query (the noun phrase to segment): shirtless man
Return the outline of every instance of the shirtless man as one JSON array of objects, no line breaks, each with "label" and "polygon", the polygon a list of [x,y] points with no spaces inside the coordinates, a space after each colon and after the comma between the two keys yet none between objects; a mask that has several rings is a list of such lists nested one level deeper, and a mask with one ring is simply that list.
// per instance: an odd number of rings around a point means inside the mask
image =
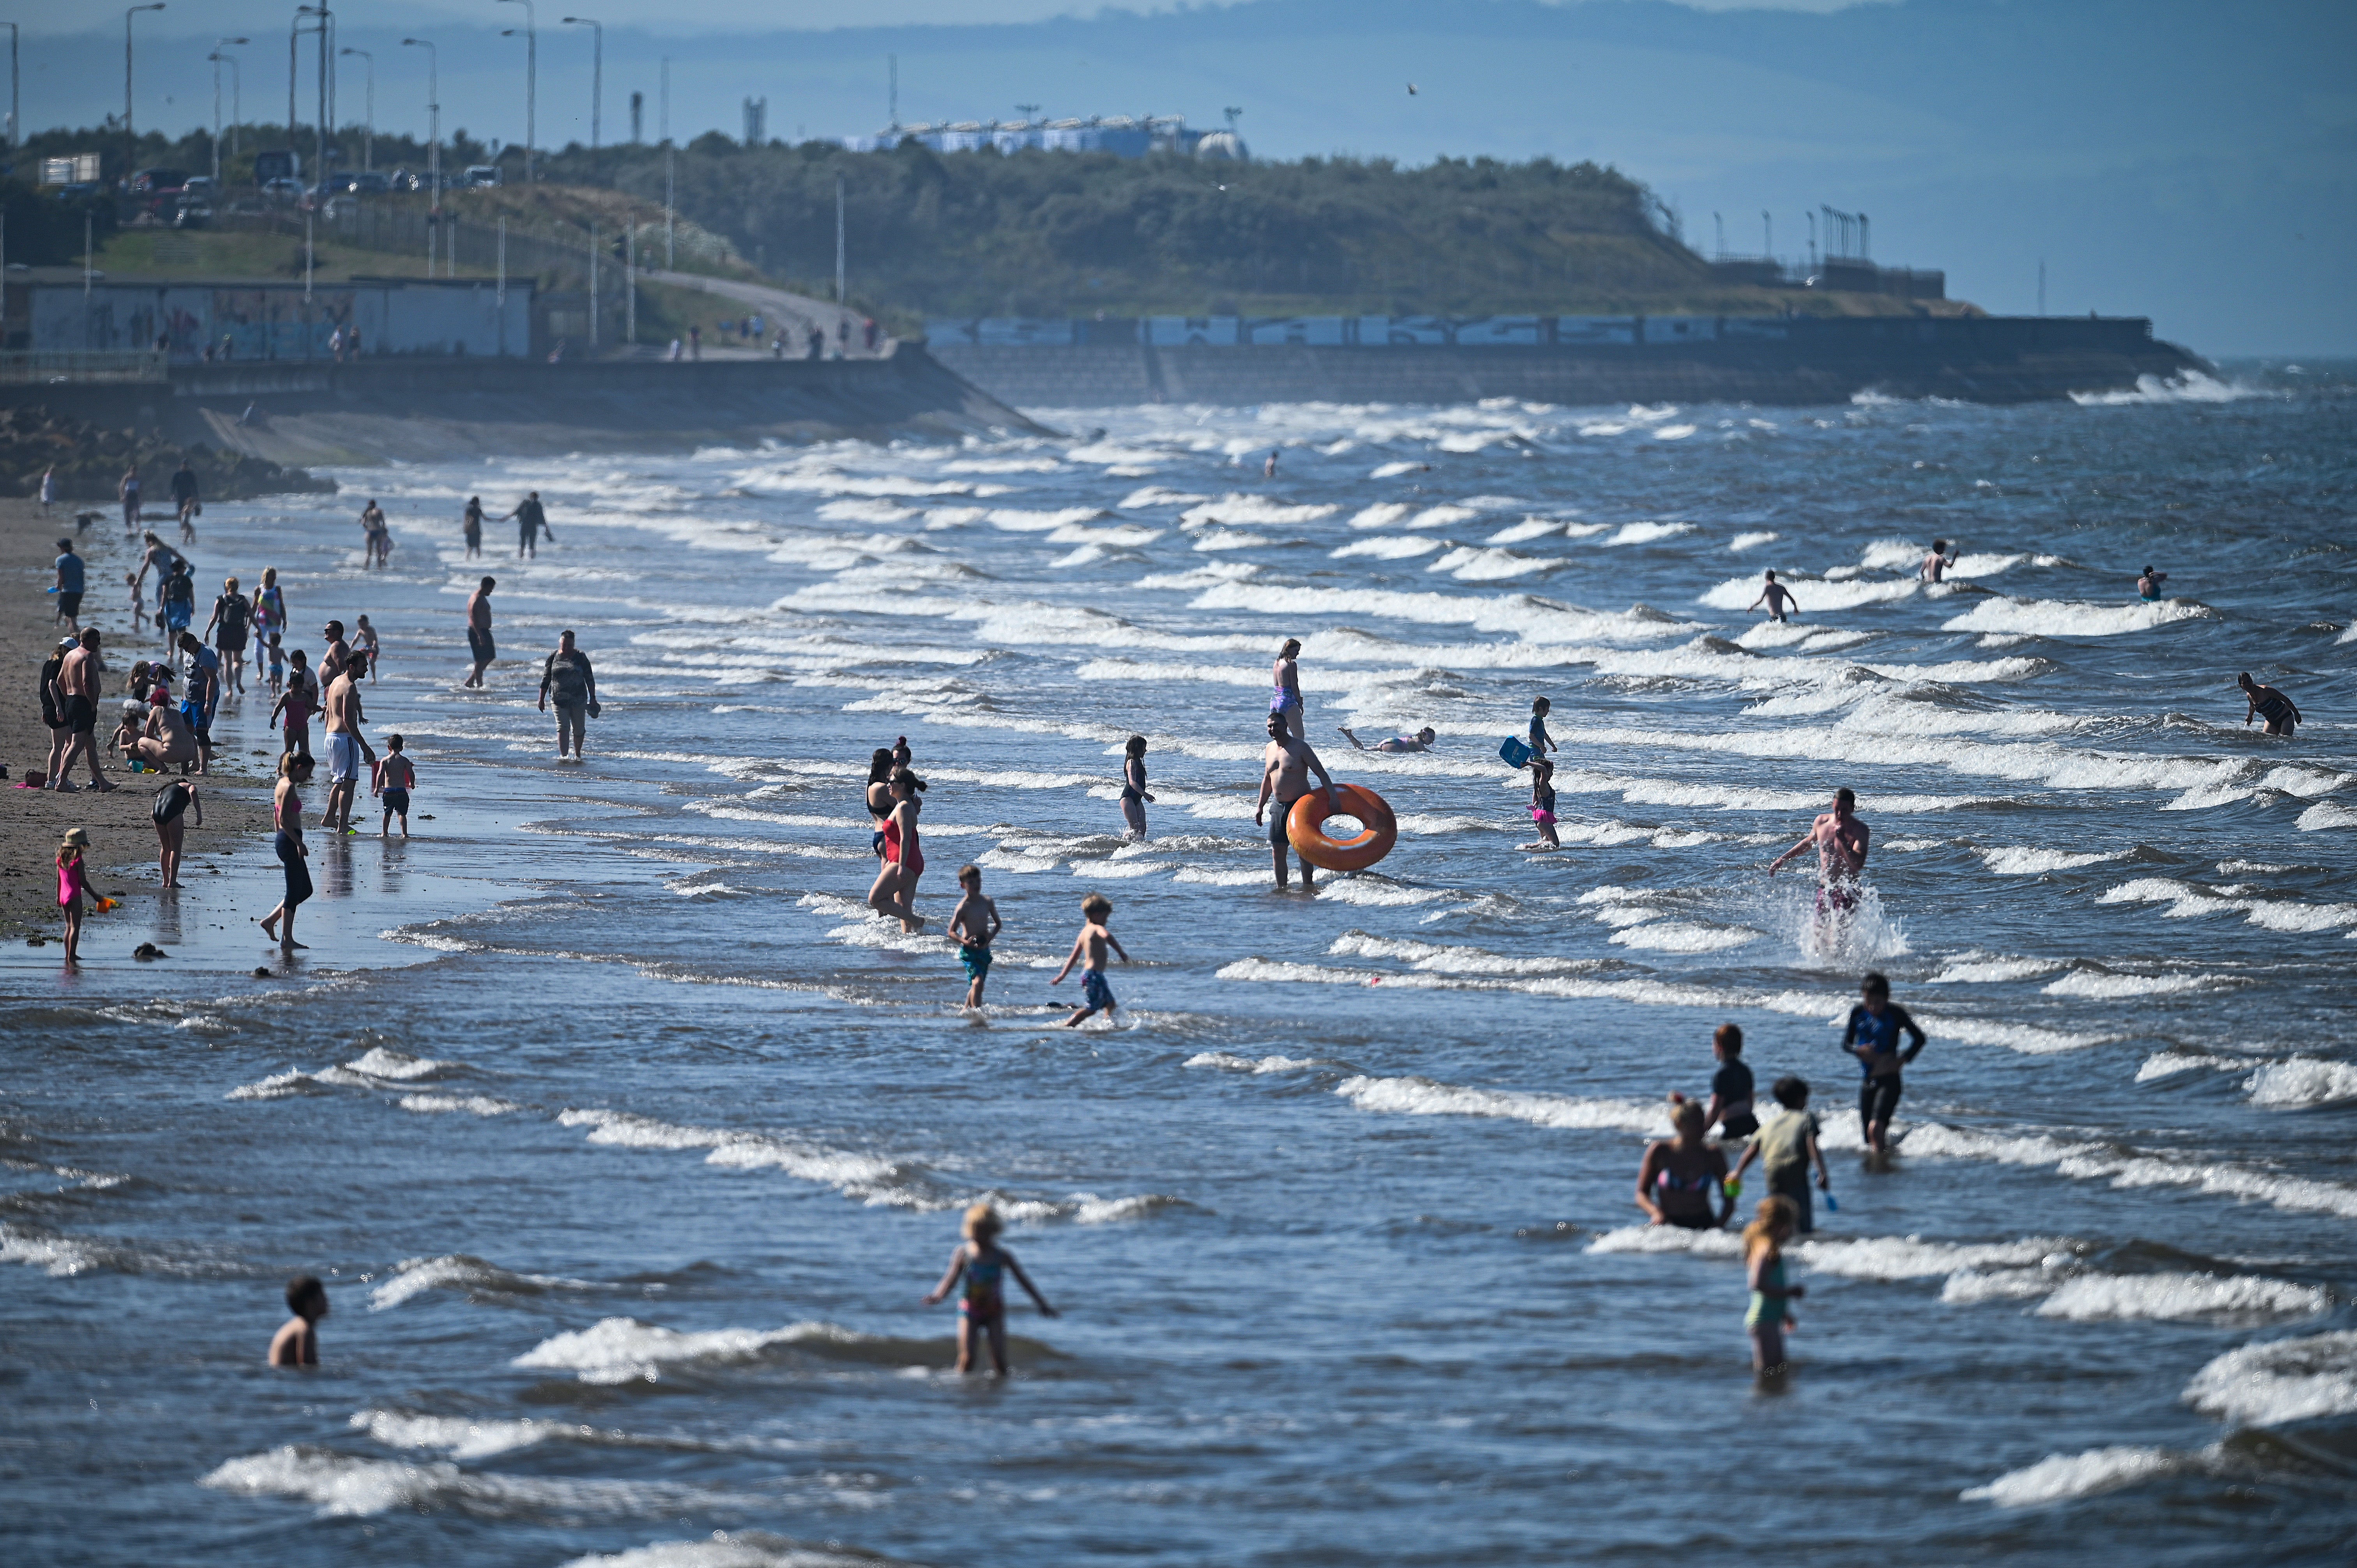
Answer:
[{"label": "shirtless man", "polygon": [[339,619],[331,619],[323,625],[322,633],[326,644],[317,667],[317,677],[323,690],[337,680],[343,671],[351,655],[351,650],[346,636],[346,628]]},{"label": "shirtless man", "polygon": [[2136,586],[2140,598],[2146,602],[2158,602],[2162,596],[2162,586],[2169,574],[2158,571],[2150,564],[2147,564],[2137,581]]},{"label": "shirtless man", "polygon": [[1855,794],[1846,786],[1836,791],[1832,811],[1817,816],[1809,835],[1770,863],[1768,871],[1770,876],[1786,862],[1814,846],[1821,860],[1816,908],[1820,919],[1846,918],[1857,907],[1864,870],[1869,849],[1870,828],[1855,814]]},{"label": "shirtless man", "polygon": [[472,673],[463,684],[468,687],[483,687],[483,671],[496,658],[489,596],[496,586],[496,579],[486,575],[467,604],[468,639],[473,663]]},{"label": "shirtless man", "polygon": [[77,755],[87,757],[92,789],[104,793],[116,788],[101,771],[94,733],[100,693],[100,631],[95,628],[84,628],[79,635],[77,645],[64,655],[55,686],[61,699],[60,716],[70,736],[64,753],[49,788],[69,793],[78,788],[68,781]]},{"label": "shirtless man", "polygon": [[[1255,826],[1262,825],[1265,815],[1277,891],[1288,890],[1286,821],[1294,802],[1310,791],[1308,774],[1314,771],[1328,793],[1330,806],[1336,787],[1314,750],[1289,732],[1284,714],[1271,713],[1265,721],[1269,739],[1264,753],[1264,771],[1255,810]],[[1299,861],[1304,891],[1315,892],[1313,867],[1307,859]],[[1273,814],[1267,811],[1273,799],[1276,809]]]},{"label": "shirtless man", "polygon": [[323,1283],[316,1276],[303,1275],[288,1283],[285,1295],[292,1316],[273,1337],[268,1353],[268,1365],[274,1368],[316,1368],[319,1362],[315,1325],[331,1310]]},{"label": "shirtless man", "polygon": [[1415,753],[1429,750],[1437,739],[1437,731],[1428,725],[1413,734],[1397,736],[1383,740],[1371,746],[1361,741],[1350,726],[1338,726],[1339,731],[1350,739],[1357,749],[1386,753]]},{"label": "shirtless man", "polygon": [[1938,583],[1943,581],[1945,571],[1952,568],[1955,562],[1959,547],[1953,546],[1945,540],[1935,539],[1928,554],[1919,567],[1919,577],[1924,583]]},{"label": "shirtless man", "polygon": [[1797,601],[1777,579],[1773,568],[1765,570],[1763,593],[1747,608],[1746,614],[1764,604],[1768,605],[1770,621],[1781,622],[1800,610]]},{"label": "shirtless man", "polygon": [[356,833],[350,822],[364,760],[372,769],[376,755],[361,731],[364,717],[357,682],[367,673],[368,657],[364,650],[350,650],[339,676],[327,687],[321,709],[326,735],[329,787],[322,814],[322,827],[328,832]]},{"label": "shirtless man", "polygon": [[2291,738],[2296,725],[2304,722],[2304,717],[2290,698],[2274,687],[2255,682],[2246,671],[2238,676],[2237,683],[2246,696],[2249,705],[2245,720],[2246,729],[2253,717],[2266,717],[2266,734]]}]

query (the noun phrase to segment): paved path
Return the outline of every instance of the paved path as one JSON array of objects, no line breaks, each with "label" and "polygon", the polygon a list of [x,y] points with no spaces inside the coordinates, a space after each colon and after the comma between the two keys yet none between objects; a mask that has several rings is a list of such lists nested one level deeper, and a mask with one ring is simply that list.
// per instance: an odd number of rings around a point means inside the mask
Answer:
[{"label": "paved path", "polygon": [[[660,269],[642,269],[640,275],[645,281],[700,291],[729,298],[752,307],[763,316],[765,335],[778,322],[797,329],[788,338],[789,358],[806,358],[806,341],[811,327],[816,325],[826,333],[828,357],[875,358],[887,353],[890,340],[879,332],[874,350],[865,345],[865,317],[856,310],[761,284]],[[741,344],[706,343],[704,349],[708,358],[720,349],[731,349],[729,357],[746,357],[749,351]],[[841,331],[847,325],[847,338]]]}]

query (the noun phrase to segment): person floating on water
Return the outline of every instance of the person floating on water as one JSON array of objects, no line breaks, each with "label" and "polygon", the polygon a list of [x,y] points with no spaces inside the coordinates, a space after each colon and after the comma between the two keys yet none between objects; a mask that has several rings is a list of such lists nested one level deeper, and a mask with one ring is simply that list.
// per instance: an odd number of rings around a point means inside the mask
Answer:
[{"label": "person floating on water", "polygon": [[970,983],[963,1005],[970,1010],[980,1009],[992,958],[990,944],[1004,927],[993,900],[981,894],[982,872],[976,865],[967,864],[956,874],[963,896],[948,920],[947,933],[959,943],[959,957]]},{"label": "person floating on water", "polygon": [[2237,684],[2246,696],[2249,705],[2245,720],[2246,729],[2254,717],[2263,717],[2266,720],[2265,734],[2290,738],[2294,736],[2296,725],[2304,722],[2304,717],[2291,699],[2275,687],[2255,682],[2247,671],[2238,675]]},{"label": "person floating on water", "polygon": [[[1905,1009],[1890,1002],[1889,979],[1878,972],[1869,972],[1861,981],[1861,1002],[1849,1014],[1842,1047],[1858,1058],[1864,1076],[1859,1104],[1861,1132],[1872,1155],[1886,1157],[1889,1152],[1889,1126],[1902,1093],[1901,1069],[1920,1056],[1929,1038]],[[1902,1032],[1910,1037],[1912,1044],[1902,1052],[1898,1042]]]},{"label": "person floating on water", "polygon": [[2158,602],[2162,596],[2162,586],[2169,574],[2158,571],[2150,564],[2147,564],[2136,585],[2138,595],[2145,603]]},{"label": "person floating on water", "polygon": [[1801,610],[1796,599],[1777,579],[1775,571],[1771,567],[1764,572],[1764,585],[1759,598],[1747,607],[1746,614],[1765,603],[1769,609],[1769,618],[1771,622],[1783,622]]},{"label": "person floating on water", "polygon": [[965,1239],[956,1250],[940,1283],[923,1298],[926,1305],[938,1305],[963,1280],[959,1306],[957,1371],[963,1376],[974,1372],[977,1335],[986,1335],[996,1375],[1003,1379],[1009,1374],[1006,1346],[1004,1277],[1010,1273],[1031,1297],[1045,1318],[1059,1316],[1022,1270],[1013,1254],[996,1244],[1003,1222],[988,1202],[973,1204],[963,1218],[962,1232]]},{"label": "person floating on water", "polygon": [[1108,948],[1126,964],[1129,958],[1107,928],[1114,906],[1103,894],[1092,893],[1082,902],[1084,923],[1066,961],[1049,984],[1059,985],[1077,961],[1082,963],[1082,1004],[1065,1022],[1065,1026],[1075,1026],[1100,1010],[1111,1016],[1118,1005],[1104,978]]},{"label": "person floating on water", "polygon": [[1394,736],[1370,746],[1360,739],[1350,726],[1338,726],[1339,731],[1348,737],[1357,749],[1384,753],[1416,753],[1430,750],[1437,739],[1437,731],[1428,725],[1411,735]]},{"label": "person floating on water", "polygon": [[1782,1246],[1794,1235],[1795,1217],[1789,1200],[1778,1195],[1761,1199],[1754,1220],[1745,1227],[1744,1239],[1750,1296],[1745,1322],[1752,1342],[1755,1371],[1765,1377],[1780,1374],[1786,1369],[1784,1335],[1798,1324],[1790,1304],[1805,1296],[1805,1286],[1788,1284]]},{"label": "person floating on water", "polygon": [[1954,566],[1959,547],[1951,545],[1947,540],[1935,539],[1928,554],[1919,567],[1919,577],[1924,583],[1938,583],[1943,581],[1945,572]]},{"label": "person floating on water", "polygon": [[1770,864],[1768,873],[1771,877],[1783,864],[1813,846],[1820,855],[1820,874],[1816,909],[1820,921],[1844,920],[1853,914],[1860,902],[1862,878],[1869,849],[1870,829],[1855,812],[1855,794],[1848,787],[1837,789],[1832,810],[1817,817],[1809,834]]},{"label": "person floating on water", "polygon": [[273,1368],[315,1368],[319,1364],[316,1324],[331,1311],[324,1285],[317,1277],[306,1274],[290,1281],[285,1289],[285,1299],[293,1316],[276,1331],[269,1348],[267,1364]]}]

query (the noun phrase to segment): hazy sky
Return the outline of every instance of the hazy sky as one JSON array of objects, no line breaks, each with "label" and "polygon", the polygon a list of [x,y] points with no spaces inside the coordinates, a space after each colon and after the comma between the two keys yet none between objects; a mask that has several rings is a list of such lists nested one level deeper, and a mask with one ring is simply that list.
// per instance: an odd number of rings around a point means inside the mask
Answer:
[{"label": "hazy sky", "polygon": [[[1870,213],[1878,259],[1947,269],[1952,293],[2006,313],[2035,309],[2041,258],[2054,312],[2152,315],[2160,333],[2205,353],[2357,354],[2357,317],[2341,262],[2357,242],[2357,11],[2347,0],[1929,0],[1744,8],[1649,0],[1254,0],[1233,6],[1071,16],[1049,0],[870,0],[848,29],[843,6],[803,0],[583,0],[606,24],[606,138],[627,136],[629,93],[642,90],[654,134],[661,57],[673,56],[673,133],[737,132],[744,96],[767,98],[771,136],[872,132],[887,120],[886,56],[899,56],[902,120],[1011,116],[1026,102],[1055,114],[1175,113],[1211,124],[1232,105],[1256,156],[1594,157],[1645,180],[1683,211],[1687,240],[1708,251],[1721,213],[1730,250],[1759,251],[1767,209],[1779,252],[1798,252],[1819,204]],[[403,36],[432,37],[440,47],[444,125],[513,142],[524,135],[522,40],[500,38],[525,7],[490,0],[383,0],[339,11],[341,44],[374,53],[379,124],[424,130],[425,51],[400,46]],[[174,0],[137,19],[136,119],[145,127],[210,123],[212,39],[241,33],[246,117],[285,122],[287,4]],[[26,123],[92,124],[123,106],[121,14],[90,31],[91,8],[46,1],[22,10]],[[590,41],[558,0],[539,6],[539,142],[555,145],[588,135]],[[342,117],[363,113],[363,61],[342,61]]]}]

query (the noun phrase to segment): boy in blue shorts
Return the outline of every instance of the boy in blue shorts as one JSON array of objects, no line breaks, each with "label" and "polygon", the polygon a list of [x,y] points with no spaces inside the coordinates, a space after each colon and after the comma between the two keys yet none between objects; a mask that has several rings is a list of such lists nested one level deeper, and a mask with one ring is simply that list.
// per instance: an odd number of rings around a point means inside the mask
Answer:
[{"label": "boy in blue shorts", "polygon": [[1084,1004],[1066,1020],[1066,1026],[1075,1026],[1100,1010],[1111,1015],[1117,1004],[1104,978],[1105,954],[1108,948],[1126,963],[1129,958],[1105,927],[1114,907],[1104,896],[1093,892],[1083,900],[1082,908],[1086,920],[1067,960],[1050,983],[1059,985],[1076,963],[1085,960],[1082,977]]},{"label": "boy in blue shorts", "polygon": [[959,956],[970,983],[964,1004],[967,1009],[979,1009],[992,959],[990,944],[1003,926],[993,901],[981,894],[982,873],[979,867],[969,863],[956,875],[963,895],[948,920],[947,932],[959,942]]},{"label": "boy in blue shorts", "polygon": [[382,799],[382,817],[380,837],[388,837],[394,819],[398,817],[404,839],[409,835],[407,819],[411,790],[415,783],[414,767],[404,753],[404,737],[398,734],[388,736],[386,754],[373,763],[372,789]]}]

